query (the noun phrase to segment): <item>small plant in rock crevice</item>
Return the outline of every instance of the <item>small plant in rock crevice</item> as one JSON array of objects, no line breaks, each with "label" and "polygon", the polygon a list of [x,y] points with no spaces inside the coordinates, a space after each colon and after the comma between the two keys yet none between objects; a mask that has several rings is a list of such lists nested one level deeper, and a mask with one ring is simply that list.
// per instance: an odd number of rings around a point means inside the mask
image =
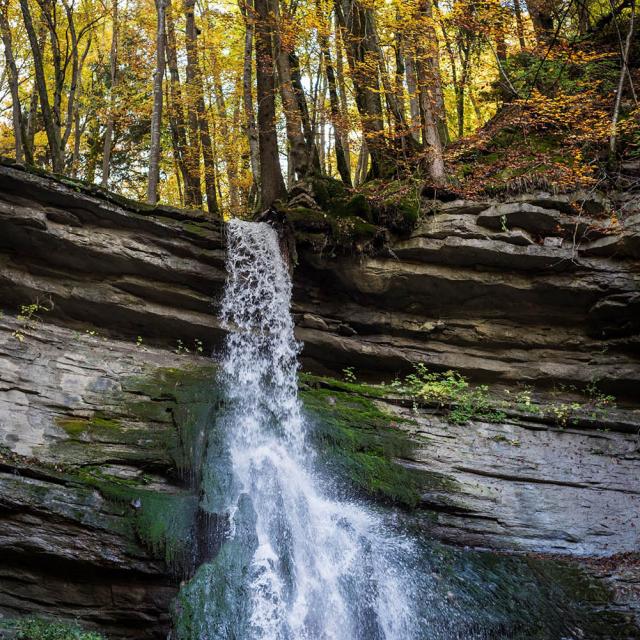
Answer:
[{"label": "small plant in rock crevice", "polygon": [[200,355],[204,354],[204,344],[202,340],[196,338],[193,342],[193,346],[191,347],[187,346],[181,339],[176,339],[176,347],[173,352],[179,355],[186,354],[190,354],[192,351],[197,354]]},{"label": "small plant in rock crevice", "polygon": [[17,320],[21,326],[14,330],[12,335],[21,343],[25,341],[25,332],[34,329],[40,321],[39,313],[49,311],[53,308],[53,304],[50,301],[49,306],[37,302],[25,305],[21,305],[19,314],[17,316]]},{"label": "small plant in rock crevice", "polygon": [[342,372],[344,381],[348,383],[354,383],[357,381],[357,377],[355,373],[354,367],[350,366],[343,369]]},{"label": "small plant in rock crevice", "polygon": [[564,427],[577,424],[580,417],[585,417],[596,420],[606,417],[609,411],[616,408],[615,396],[603,393],[598,387],[598,382],[595,378],[581,391],[574,385],[560,385],[554,388],[552,395],[557,399],[561,394],[572,393],[579,393],[585,398],[584,402],[575,401],[565,402],[558,399],[549,406],[549,414],[559,427]]},{"label": "small plant in rock crevice", "polygon": [[434,404],[447,412],[447,420],[455,424],[464,424],[472,420],[479,420],[489,422],[498,422],[505,418],[505,414],[499,410],[495,402],[490,398],[488,386],[483,385],[472,387],[462,375],[451,370],[441,373],[430,372],[423,363],[419,363],[414,366],[414,372],[410,374],[402,381],[397,380],[391,383],[391,387],[402,394],[411,396],[416,406],[422,404]]}]

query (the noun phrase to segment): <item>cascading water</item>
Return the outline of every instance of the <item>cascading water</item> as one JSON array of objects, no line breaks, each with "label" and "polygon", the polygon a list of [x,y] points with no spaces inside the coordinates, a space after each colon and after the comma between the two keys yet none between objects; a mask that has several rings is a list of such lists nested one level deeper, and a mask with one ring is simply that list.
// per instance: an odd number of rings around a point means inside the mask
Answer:
[{"label": "cascading water", "polygon": [[406,561],[413,555],[410,542],[387,531],[379,515],[354,503],[332,499],[330,486],[313,472],[313,453],[306,443],[305,424],[297,394],[297,352],[290,309],[291,285],[288,270],[280,254],[276,232],[267,224],[232,220],[228,225],[228,279],[222,304],[222,319],[230,330],[222,365],[221,378],[229,405],[223,420],[229,437],[229,448],[236,495],[247,495],[255,513],[256,548],[251,562],[248,592],[250,596],[250,638],[279,639],[309,638],[364,639],[419,638],[426,622],[415,614],[416,586]]},{"label": "cascading water", "polygon": [[224,403],[215,408],[215,418],[209,426],[200,505],[209,535],[195,538],[209,557],[182,588],[174,609],[174,628],[171,637],[177,640],[573,640],[580,638],[639,637],[611,634],[609,622],[602,623],[599,609],[571,599],[576,577],[570,577],[566,593],[553,564],[444,547],[422,535],[408,535],[401,521],[412,522],[409,514],[396,523],[393,511],[360,501],[345,499],[314,453],[308,437],[314,426],[306,421],[297,395],[297,345],[290,312],[291,282],[280,252],[276,232],[266,224],[233,220],[228,223],[227,283],[222,304],[222,319],[229,331],[217,381]]}]

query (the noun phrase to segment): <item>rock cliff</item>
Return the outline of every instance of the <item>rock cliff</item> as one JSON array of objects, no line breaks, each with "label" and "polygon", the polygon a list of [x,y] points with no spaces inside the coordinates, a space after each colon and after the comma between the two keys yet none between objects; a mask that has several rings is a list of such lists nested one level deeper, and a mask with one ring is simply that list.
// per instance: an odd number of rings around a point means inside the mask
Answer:
[{"label": "rock cliff", "polygon": [[[389,454],[390,462],[413,475],[419,495],[411,517],[432,536],[457,544],[500,550],[591,558],[613,556],[597,573],[613,579],[617,608],[637,612],[639,575],[635,556],[640,540],[639,429],[640,207],[626,206],[626,217],[613,225],[606,200],[591,193],[560,197],[540,193],[501,202],[424,201],[421,221],[409,236],[396,238],[375,255],[331,255],[300,243],[295,279],[294,311],[305,369],[333,375],[353,366],[359,379],[388,382],[421,361],[434,371],[457,370],[474,382],[488,384],[502,403],[502,419],[451,425],[440,406],[420,406],[379,388],[314,378],[302,396],[320,413],[364,403],[376,412],[376,428],[402,435],[405,446]],[[182,544],[213,524],[198,521],[196,468],[217,403],[209,354],[219,347],[223,333],[217,319],[217,301],[224,279],[224,236],[221,222],[205,220],[200,213],[160,207],[151,209],[81,185],[0,165],[0,385],[0,611],[5,617],[33,612],[80,619],[117,637],[162,638],[169,625],[169,606],[181,579],[209,548]],[[595,381],[601,391],[616,395],[616,408],[580,411],[583,387]],[[524,392],[527,402],[507,400]]]}]

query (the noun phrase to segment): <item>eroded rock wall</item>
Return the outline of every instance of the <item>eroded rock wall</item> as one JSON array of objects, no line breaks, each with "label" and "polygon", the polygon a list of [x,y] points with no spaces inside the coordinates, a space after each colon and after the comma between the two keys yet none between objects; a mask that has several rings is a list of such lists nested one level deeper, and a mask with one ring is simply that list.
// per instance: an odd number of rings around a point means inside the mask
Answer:
[{"label": "eroded rock wall", "polygon": [[[0,373],[0,611],[7,616],[32,612],[82,619],[116,637],[161,638],[167,632],[169,606],[181,577],[171,568],[177,557],[188,564],[178,540],[194,535],[189,523],[197,518],[197,491],[190,468],[203,453],[202,435],[217,405],[208,355],[219,347],[223,334],[217,319],[217,301],[224,279],[224,240],[219,221],[205,221],[200,214],[161,208],[153,210],[80,186],[0,165]],[[585,223],[568,198],[540,194],[508,203],[448,203],[432,208],[410,237],[393,241],[384,254],[344,257],[302,250],[295,274],[294,311],[305,365],[317,371],[339,372],[353,366],[358,377],[388,380],[421,361],[434,370],[457,369],[475,382],[486,381],[502,395],[524,382],[536,388],[542,406],[559,400],[547,392],[562,385],[581,387],[594,380],[617,396],[619,408],[569,425],[511,410],[499,424],[479,422],[453,426],[443,414],[379,395],[366,399],[377,407],[374,427],[362,420],[362,428],[400,432],[410,445],[394,462],[417,474],[421,525],[434,536],[458,544],[497,549],[585,556],[631,553],[639,548],[639,415],[637,212],[631,207],[619,226],[607,227],[606,202],[593,198],[581,201],[603,224]],[[173,509],[186,516],[150,532],[149,520]],[[330,387],[318,402],[321,410],[335,411],[338,391]],[[357,393],[341,391],[346,412]],[[572,402],[570,391],[560,391],[560,402]]]}]

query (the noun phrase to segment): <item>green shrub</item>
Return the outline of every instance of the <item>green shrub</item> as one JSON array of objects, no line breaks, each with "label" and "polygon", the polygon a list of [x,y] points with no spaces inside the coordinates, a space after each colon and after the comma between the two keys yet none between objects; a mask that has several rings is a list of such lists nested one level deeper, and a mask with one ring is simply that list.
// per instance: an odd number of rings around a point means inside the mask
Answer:
[{"label": "green shrub", "polygon": [[16,622],[17,636],[17,640],[105,640],[105,637],[99,633],[83,631],[78,625],[69,623],[49,621],[38,618],[27,618]]},{"label": "green shrub", "polygon": [[413,397],[416,403],[433,404],[447,411],[447,419],[454,424],[464,424],[472,420],[480,420],[490,422],[498,422],[505,418],[504,413],[498,410],[489,393],[489,388],[485,385],[471,387],[466,379],[460,374],[451,370],[441,373],[430,372],[424,364],[420,363],[414,366],[414,373],[408,375],[403,382],[397,381],[391,384],[399,392]]}]

